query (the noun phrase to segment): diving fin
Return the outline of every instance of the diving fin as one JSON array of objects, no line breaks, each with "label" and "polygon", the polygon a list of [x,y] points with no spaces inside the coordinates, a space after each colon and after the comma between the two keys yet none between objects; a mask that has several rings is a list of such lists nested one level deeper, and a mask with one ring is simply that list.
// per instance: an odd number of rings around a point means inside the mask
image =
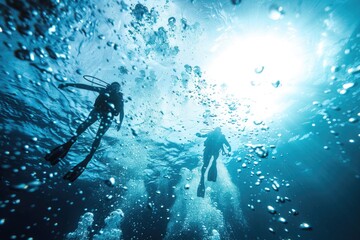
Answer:
[{"label": "diving fin", "polygon": [[200,197],[204,198],[205,194],[205,186],[203,182],[200,182],[198,187],[197,190],[197,196]]},{"label": "diving fin", "polygon": [[216,163],[213,163],[208,172],[207,180],[209,181],[216,182],[217,178],[217,170]]},{"label": "diving fin", "polygon": [[63,176],[63,179],[68,181],[73,182],[83,173],[89,161],[88,159],[85,159],[74,167],[68,172]]},{"label": "diving fin", "polygon": [[48,154],[44,157],[46,161],[50,162],[52,166],[53,165],[56,165],[60,160],[61,159],[65,157],[69,151],[74,142],[75,141],[68,141],[68,142],[55,148]]}]

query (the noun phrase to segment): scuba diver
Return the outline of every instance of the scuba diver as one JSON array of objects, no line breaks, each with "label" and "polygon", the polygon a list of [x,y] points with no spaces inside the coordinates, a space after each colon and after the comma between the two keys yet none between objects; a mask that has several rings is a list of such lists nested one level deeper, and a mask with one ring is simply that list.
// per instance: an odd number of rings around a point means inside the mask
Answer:
[{"label": "scuba diver", "polygon": [[[203,157],[203,165],[201,171],[201,177],[199,185],[197,191],[197,197],[204,197],[205,193],[204,176],[210,162],[211,157],[213,157],[213,160],[208,172],[207,180],[210,181],[216,182],[217,176],[217,171],[216,162],[219,156],[220,149],[223,155],[227,154],[228,156],[231,151],[231,147],[229,143],[222,132],[220,127],[216,127],[213,131],[206,134],[196,133],[196,137],[202,137],[207,138],[204,143],[205,147]],[[227,153],[224,148],[224,143],[227,147]]]},{"label": "scuba diver", "polygon": [[[99,145],[102,137],[109,128],[115,116],[119,115],[119,121],[117,121],[117,131],[119,131],[124,117],[124,110],[123,95],[120,91],[120,85],[118,82],[114,82],[105,86],[98,84],[101,87],[82,84],[71,84],[73,83],[61,84],[58,86],[61,90],[67,87],[74,87],[91,91],[98,92],[99,94],[95,101],[93,108],[86,120],[80,124],[76,131],[76,135],[70,138],[70,140],[54,149],[48,154],[45,156],[45,160],[49,162],[53,165],[57,164],[62,159],[66,156],[71,147],[82,133],[97,120],[100,120],[100,125],[90,151],[86,158],[70,170],[63,178],[72,182],[76,180],[83,172],[93,156]],[[96,79],[98,78],[92,77]]]}]

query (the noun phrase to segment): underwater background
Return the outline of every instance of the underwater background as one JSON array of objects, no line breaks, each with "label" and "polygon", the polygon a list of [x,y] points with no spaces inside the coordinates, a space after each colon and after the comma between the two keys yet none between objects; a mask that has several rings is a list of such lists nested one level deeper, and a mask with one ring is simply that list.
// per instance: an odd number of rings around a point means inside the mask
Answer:
[{"label": "underwater background", "polygon": [[[360,130],[359,126],[360,108],[359,80],[360,76],[360,0],[191,0],[0,0],[0,59],[1,129],[0,154],[0,239],[314,239],[360,239]],[[116,81],[121,83],[125,101],[125,116],[122,128],[118,133],[114,123],[104,136],[100,146],[83,174],[73,183],[64,182],[62,176],[86,156],[97,131],[98,123],[89,128],[74,145],[65,159],[54,167],[43,159],[50,150],[68,140],[91,110],[97,95],[91,92],[73,88],[62,90],[57,87],[62,83],[88,83],[82,75],[91,75],[110,83]],[[197,198],[196,191],[200,177],[204,139],[196,137],[196,133],[206,133],[220,126],[232,147],[231,156],[220,156],[217,162],[218,182],[206,182],[205,198]]]}]

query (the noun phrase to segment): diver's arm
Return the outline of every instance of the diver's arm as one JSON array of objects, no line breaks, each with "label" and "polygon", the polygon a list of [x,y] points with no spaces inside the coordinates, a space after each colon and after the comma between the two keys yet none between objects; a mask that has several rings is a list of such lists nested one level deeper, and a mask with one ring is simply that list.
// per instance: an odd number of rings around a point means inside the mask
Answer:
[{"label": "diver's arm", "polygon": [[196,136],[199,137],[204,138],[208,136],[208,134],[206,134],[196,133]]},{"label": "diver's arm", "polygon": [[74,87],[78,88],[92,91],[99,92],[105,89],[101,87],[97,87],[84,84],[64,83],[66,84],[61,84],[58,86],[61,90],[62,89],[66,87]]},{"label": "diver's arm", "polygon": [[227,147],[229,152],[231,152],[231,147],[229,143],[226,139],[225,137],[224,139],[224,143]]}]

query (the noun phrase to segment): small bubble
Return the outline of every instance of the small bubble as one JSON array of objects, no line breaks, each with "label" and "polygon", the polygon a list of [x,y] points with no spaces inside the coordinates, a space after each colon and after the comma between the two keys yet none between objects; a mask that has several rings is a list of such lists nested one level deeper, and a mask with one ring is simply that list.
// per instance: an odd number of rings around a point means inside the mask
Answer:
[{"label": "small bubble", "polygon": [[168,19],[168,23],[170,27],[174,27],[176,22],[176,21],[175,17],[171,17]]},{"label": "small bubble", "polygon": [[190,184],[185,184],[184,188],[187,189],[191,188],[190,187]]},{"label": "small bubble", "polygon": [[269,8],[269,15],[268,15],[270,19],[274,20],[278,20],[282,18],[283,18],[284,14],[285,16],[285,12],[283,8],[284,7],[279,6],[275,4],[272,4]]},{"label": "small bubble", "polygon": [[17,58],[21,60],[32,61],[36,60],[35,59],[35,55],[34,52],[28,51],[30,50],[23,49],[19,49],[14,52],[14,53]]},{"label": "small bubble", "polygon": [[350,74],[355,74],[360,73],[360,65],[354,68],[350,68],[346,71]]},{"label": "small bubble", "polygon": [[275,191],[279,191],[278,190],[280,187],[279,183],[275,180],[272,185],[272,187]]},{"label": "small bubble", "polygon": [[301,228],[299,229],[306,230],[312,230],[312,227],[307,223],[301,223],[299,227]]},{"label": "small bubble", "polygon": [[340,68],[337,66],[332,66],[330,70],[331,70],[332,73],[338,72]]},{"label": "small bubble", "polygon": [[5,219],[3,218],[4,219],[0,219],[0,225],[3,225],[5,223]]},{"label": "small bubble", "polygon": [[268,207],[267,205],[267,209],[269,213],[273,214],[277,213],[276,212],[275,208],[269,205]]},{"label": "small bubble", "polygon": [[285,224],[287,223],[287,220],[285,218],[281,217],[279,217],[278,221]]},{"label": "small bubble", "polygon": [[254,211],[255,209],[254,205],[248,204],[248,207],[252,210]]},{"label": "small bubble", "polygon": [[271,233],[275,233],[275,230],[273,228],[269,227],[268,229]]},{"label": "small bubble", "polygon": [[115,185],[115,178],[113,177],[111,177],[107,180],[105,180],[105,184],[111,187]]},{"label": "small bubble", "polygon": [[346,55],[350,53],[350,49],[345,49],[344,52]]},{"label": "small bubble", "polygon": [[349,124],[350,123],[354,123],[358,122],[358,119],[352,117],[348,119]]},{"label": "small bubble", "polygon": [[280,86],[281,82],[278,80],[274,82],[272,82],[272,86],[275,88],[278,88]]},{"label": "small bubble", "polygon": [[255,120],[252,122],[256,125],[260,125],[264,122],[263,121],[258,119],[259,120]]},{"label": "small bubble", "polygon": [[339,94],[344,95],[347,93],[346,89],[339,89],[337,90]]},{"label": "small bubble", "polygon": [[241,0],[231,0],[232,4],[235,5],[239,5],[241,2]]},{"label": "small bubble", "polygon": [[68,80],[67,77],[63,76],[60,74],[55,74],[54,77],[57,81],[64,82],[66,82]]},{"label": "small bubble", "polygon": [[50,35],[56,32],[56,26],[54,25],[48,29],[48,32]]},{"label": "small bubble", "polygon": [[293,209],[290,209],[292,210],[288,212],[293,215],[295,216],[300,214],[299,213],[297,210]]},{"label": "small bubble", "polygon": [[186,64],[184,65],[185,71],[189,74],[191,74],[192,70],[192,67],[190,65]]},{"label": "small bubble", "polygon": [[324,9],[325,12],[327,12],[331,11],[332,7],[331,9],[331,6],[326,6]]},{"label": "small bubble", "polygon": [[259,66],[255,68],[255,73],[259,74],[263,72],[264,68],[264,66]]},{"label": "small bubble", "polygon": [[347,83],[343,84],[343,89],[347,90],[348,89],[352,88],[355,84],[351,82],[349,83]]}]

